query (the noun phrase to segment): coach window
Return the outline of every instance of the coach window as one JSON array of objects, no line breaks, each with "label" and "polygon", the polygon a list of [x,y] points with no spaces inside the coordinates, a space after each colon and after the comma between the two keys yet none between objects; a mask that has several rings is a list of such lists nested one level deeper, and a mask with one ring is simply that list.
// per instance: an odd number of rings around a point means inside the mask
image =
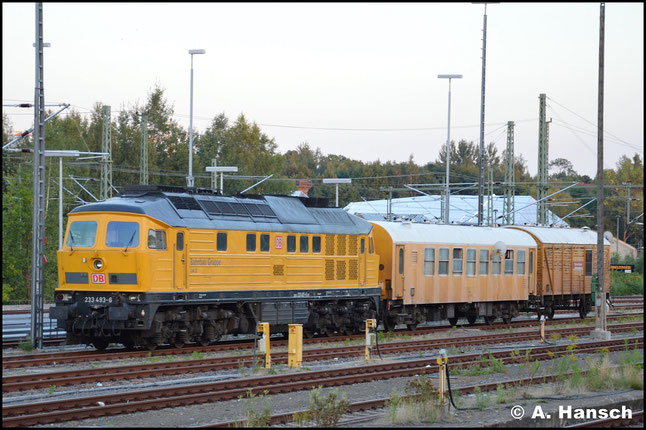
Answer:
[{"label": "coach window", "polygon": [[475,276],[476,268],[476,258],[477,254],[476,249],[472,248],[468,249],[467,250],[467,255],[466,272],[467,276]]},{"label": "coach window", "polygon": [[447,275],[448,273],[449,259],[449,249],[447,248],[440,248],[439,250],[438,273],[440,275]]},{"label": "coach window", "polygon": [[182,232],[178,232],[177,234],[176,247],[177,251],[182,251],[184,247],[184,235]]},{"label": "coach window", "polygon": [[296,252],[296,236],[294,235],[288,235],[287,238],[287,252]]},{"label": "coach window", "polygon": [[429,276],[434,275],[435,271],[435,248],[429,247],[424,249],[424,275]]},{"label": "coach window", "polygon": [[312,252],[315,253],[320,253],[321,251],[321,237],[319,236],[313,236],[312,241]]},{"label": "coach window", "polygon": [[309,237],[305,235],[301,235],[303,236],[300,236],[300,252],[303,253],[308,253],[309,251]]},{"label": "coach window", "polygon": [[517,255],[517,275],[524,275],[525,273],[525,250],[518,250]]},{"label": "coach window", "polygon": [[593,260],[592,256],[593,252],[592,250],[586,250],[585,253],[585,276],[592,276],[593,268],[592,266]]},{"label": "coach window", "polygon": [[148,248],[152,249],[165,250],[167,249],[166,242],[166,234],[164,230],[159,230],[149,229],[148,236]]},{"label": "coach window", "polygon": [[398,264],[399,270],[399,274],[403,274],[404,270],[404,252],[403,248],[400,248],[399,251],[399,266]]},{"label": "coach window", "polygon": [[533,261],[534,253],[532,252],[530,252],[529,257],[529,274],[532,274],[533,272]]},{"label": "coach window", "polygon": [[113,221],[108,223],[106,235],[106,246],[110,247],[129,248],[134,248],[138,246],[139,242],[139,224],[136,222],[129,222]]},{"label": "coach window", "polygon": [[512,250],[507,250],[505,256],[505,261],[504,265],[505,269],[505,274],[508,275],[513,275],[514,257],[514,251]]},{"label": "coach window", "polygon": [[487,276],[489,273],[488,267],[489,263],[489,250],[487,249],[481,249],[479,255],[480,253],[479,270],[479,274]]},{"label": "coach window", "polygon": [[73,248],[76,247],[90,247],[94,246],[95,242],[97,227],[97,221],[75,221],[70,224],[68,239],[67,240],[67,245]]},{"label": "coach window", "polygon": [[263,252],[268,252],[270,247],[270,238],[269,234],[261,234],[260,239],[260,251]]},{"label": "coach window", "polygon": [[219,232],[218,234],[217,232],[217,250],[220,251],[226,251],[227,249],[227,233],[223,232]]},{"label": "coach window", "polygon": [[501,257],[500,253],[496,253],[498,252],[492,254],[492,275],[500,275],[501,265]]},{"label": "coach window", "polygon": [[463,269],[463,249],[461,248],[454,248],[453,251],[453,269],[452,271],[453,275],[462,275]]},{"label": "coach window", "polygon": [[256,250],[256,234],[252,233],[248,233],[246,239],[246,248],[248,252],[255,252]]}]

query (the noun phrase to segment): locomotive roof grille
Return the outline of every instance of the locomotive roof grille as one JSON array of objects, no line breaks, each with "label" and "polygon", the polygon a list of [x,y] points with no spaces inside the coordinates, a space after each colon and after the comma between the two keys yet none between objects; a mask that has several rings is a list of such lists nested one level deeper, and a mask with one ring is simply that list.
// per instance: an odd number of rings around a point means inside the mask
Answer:
[{"label": "locomotive roof grille", "polygon": [[161,221],[171,226],[202,229],[245,230],[310,233],[319,234],[368,234],[372,228],[369,223],[339,208],[321,207],[328,199],[309,199],[290,196],[254,195],[223,196],[210,190],[206,192],[202,189],[186,189],[179,187],[170,187],[142,185],[126,187],[122,193],[105,201],[83,205],[73,209],[70,213],[89,212],[124,212],[144,214]]}]

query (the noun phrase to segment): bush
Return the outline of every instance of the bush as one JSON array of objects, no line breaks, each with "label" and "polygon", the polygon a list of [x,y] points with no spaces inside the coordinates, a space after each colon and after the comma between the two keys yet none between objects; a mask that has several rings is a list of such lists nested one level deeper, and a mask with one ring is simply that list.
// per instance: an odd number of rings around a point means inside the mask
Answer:
[{"label": "bush", "polygon": [[636,295],[643,295],[644,291],[644,281],[643,274],[633,273],[614,272],[611,277],[610,290],[610,296]]}]

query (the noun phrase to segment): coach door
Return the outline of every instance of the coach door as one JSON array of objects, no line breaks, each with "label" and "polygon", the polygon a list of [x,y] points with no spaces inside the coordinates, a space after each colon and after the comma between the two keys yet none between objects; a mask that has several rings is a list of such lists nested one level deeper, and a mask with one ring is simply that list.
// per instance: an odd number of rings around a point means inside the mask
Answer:
[{"label": "coach door", "polygon": [[185,232],[181,231],[176,233],[176,237],[174,251],[174,283],[175,289],[182,290],[186,288],[187,270],[187,256]]},{"label": "coach door", "polygon": [[403,295],[405,283],[405,272],[404,267],[405,261],[404,254],[405,256],[404,245],[396,245],[396,254],[395,259],[396,263],[395,284],[395,297],[402,297]]}]

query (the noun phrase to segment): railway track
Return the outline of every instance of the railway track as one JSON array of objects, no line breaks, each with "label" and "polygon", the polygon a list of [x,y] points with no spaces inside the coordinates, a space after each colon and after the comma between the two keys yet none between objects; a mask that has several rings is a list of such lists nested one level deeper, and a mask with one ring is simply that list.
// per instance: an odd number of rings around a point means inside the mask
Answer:
[{"label": "railway track", "polygon": [[[179,349],[168,346],[154,351],[139,350],[129,351],[123,348],[110,348],[104,351],[98,351],[94,350],[23,354],[3,357],[2,365],[3,369],[22,367],[32,367],[65,363],[109,360],[178,354],[187,354],[222,351],[247,348],[253,348],[253,340],[233,340],[220,342],[215,345],[205,346],[189,345]],[[497,322],[490,326],[482,323],[471,326],[466,324],[458,326],[465,327],[470,327],[489,330],[516,328],[537,326],[537,320],[518,320],[508,324]],[[420,327],[413,331],[405,329],[395,331],[395,334],[414,335],[422,335],[434,332],[451,330],[451,325],[441,325],[443,326]],[[363,338],[363,335],[320,337],[310,339],[304,339],[304,344],[327,342],[338,342]],[[559,318],[546,321],[546,325],[577,323],[582,321],[578,318]],[[271,341],[273,346],[285,346],[287,341],[275,339]],[[625,317],[626,316],[608,316],[608,320],[612,320]],[[642,312],[633,316],[643,316]]]},{"label": "railway track", "polygon": [[[141,411],[153,410],[236,399],[250,392],[256,395],[265,393],[272,394],[306,390],[320,386],[326,387],[353,384],[377,380],[433,373],[439,370],[434,358],[381,364],[372,364],[333,369],[256,377],[247,377],[239,379],[126,392],[122,393],[80,397],[71,399],[13,405],[3,404],[3,426],[12,427],[21,427],[124,414]],[[528,350],[530,360],[548,360],[556,354],[566,353],[572,349],[570,345],[518,348],[519,355],[510,355],[508,350],[492,352],[491,355],[506,364],[521,363],[525,358]],[[576,353],[596,353],[602,348],[612,351],[625,349],[624,339],[617,340],[584,342],[576,343]],[[452,367],[466,367],[479,362],[482,354],[467,354],[451,357]],[[629,338],[630,344],[637,348],[643,348],[643,336]]]},{"label": "railway track", "polygon": [[[253,340],[232,340],[208,346],[187,346],[179,349],[167,347],[152,351],[140,350],[128,351],[123,348],[110,349],[103,351],[92,350],[45,353],[24,354],[3,357],[2,369],[33,367],[67,363],[125,359],[130,358],[139,358],[153,356],[162,356],[180,354],[184,355],[198,353],[226,351],[253,347]],[[537,327],[539,323],[535,320],[518,320],[508,324],[499,322],[489,326],[485,324],[463,325],[463,327],[470,327],[485,330],[506,330],[512,328]],[[430,327],[421,327],[413,331],[407,330],[396,330],[394,334],[419,335],[450,330],[452,326],[446,325]],[[340,342],[355,339],[363,339],[363,335],[320,337],[310,339],[304,339],[304,345],[326,342]],[[580,318],[560,318],[546,321],[546,326],[581,322]],[[274,339],[271,343],[273,347],[286,346],[287,341]],[[620,315],[609,316],[608,321],[625,317]],[[633,316],[643,316],[642,312]]]},{"label": "railway track", "polygon": [[587,421],[588,422],[579,423],[566,426],[565,428],[591,428],[624,427],[638,424],[639,423],[644,423],[643,410],[641,411],[637,411],[633,413],[631,418],[611,418]]},{"label": "railway track", "polygon": [[[63,386],[161,376],[181,375],[253,366],[253,355],[242,355],[233,357],[198,359],[188,361],[153,363],[121,366],[105,367],[98,369],[85,369],[22,375],[2,377],[2,393],[24,390]],[[446,347],[457,347],[538,340],[536,333],[510,333],[481,336],[474,336],[463,338],[425,340],[387,343],[380,346],[380,354],[393,354],[405,352],[414,352]],[[361,357],[364,353],[364,345],[338,347],[303,351],[303,362],[309,362],[337,358]],[[548,331],[548,335],[552,333],[558,333],[564,336],[586,336],[593,328],[571,328]],[[609,326],[613,332],[622,332],[643,328],[642,322]],[[288,353],[272,353],[272,363],[285,365],[288,361]],[[256,357],[256,365],[260,366],[262,361],[260,357]]]}]

